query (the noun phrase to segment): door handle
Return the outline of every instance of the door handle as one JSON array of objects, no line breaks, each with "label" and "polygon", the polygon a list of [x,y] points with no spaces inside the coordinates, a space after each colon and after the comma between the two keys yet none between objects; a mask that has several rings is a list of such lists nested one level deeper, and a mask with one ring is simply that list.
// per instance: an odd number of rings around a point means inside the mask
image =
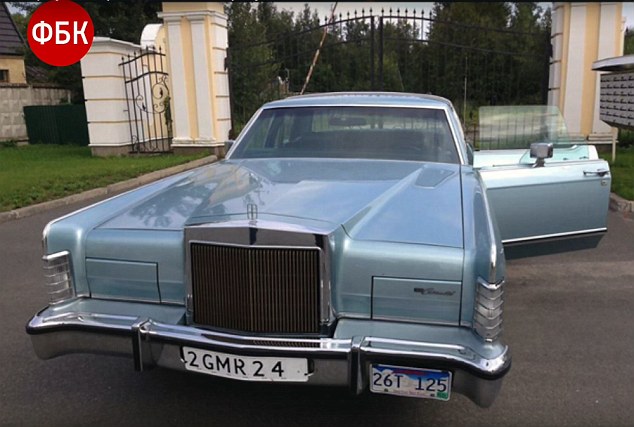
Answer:
[{"label": "door handle", "polygon": [[583,171],[584,176],[597,176],[602,177],[606,176],[609,172],[609,170],[603,169],[599,169],[595,171]]}]

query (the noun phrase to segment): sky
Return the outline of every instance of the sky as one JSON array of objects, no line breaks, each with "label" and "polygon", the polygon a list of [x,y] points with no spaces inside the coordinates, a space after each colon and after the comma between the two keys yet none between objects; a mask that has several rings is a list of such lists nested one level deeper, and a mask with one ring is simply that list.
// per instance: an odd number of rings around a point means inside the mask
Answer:
[{"label": "sky", "polygon": [[[368,9],[372,8],[374,14],[379,13],[382,7],[387,12],[391,6],[394,11],[399,7],[403,12],[406,7],[409,11],[416,10],[417,14],[423,8],[426,14],[430,11],[433,6],[433,2],[379,2],[372,1],[368,2],[338,2],[336,14],[341,13],[345,15],[347,11],[351,13],[356,9],[360,13],[361,9],[365,9],[367,14]],[[313,9],[317,9],[322,20],[324,16],[329,16],[331,8],[335,2],[275,2],[278,10],[291,10],[297,13],[301,11],[306,3]]]}]

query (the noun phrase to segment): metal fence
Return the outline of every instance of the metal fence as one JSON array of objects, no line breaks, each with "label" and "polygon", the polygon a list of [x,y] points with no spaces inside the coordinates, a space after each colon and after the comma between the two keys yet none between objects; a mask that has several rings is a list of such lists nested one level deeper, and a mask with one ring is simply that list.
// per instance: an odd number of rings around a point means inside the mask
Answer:
[{"label": "metal fence", "polygon": [[46,144],[75,145],[88,146],[89,139],[85,106],[82,104],[70,104],[66,105],[44,106],[24,106],[24,116],[29,142],[31,144]]},{"label": "metal fence", "polygon": [[429,93],[446,97],[452,101],[472,138],[476,137],[477,109],[481,105],[544,104],[547,100],[550,39],[548,32],[525,32],[478,27],[472,25],[438,21],[416,10],[388,9],[376,13],[369,9],[337,16],[331,20],[326,16],[319,26],[282,34],[253,44],[232,45],[230,40],[227,63],[230,78],[233,128],[234,137],[261,103],[299,93],[324,31],[326,37],[307,92],[359,90],[378,90]]}]

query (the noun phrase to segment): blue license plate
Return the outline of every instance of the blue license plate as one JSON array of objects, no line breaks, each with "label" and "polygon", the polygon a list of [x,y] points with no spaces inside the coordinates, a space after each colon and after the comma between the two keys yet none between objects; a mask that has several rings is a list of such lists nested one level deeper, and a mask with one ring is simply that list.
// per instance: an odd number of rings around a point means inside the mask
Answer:
[{"label": "blue license plate", "polygon": [[450,398],[452,379],[452,373],[448,371],[377,364],[372,364],[370,368],[370,392],[388,394],[411,397],[435,399],[446,401]]}]

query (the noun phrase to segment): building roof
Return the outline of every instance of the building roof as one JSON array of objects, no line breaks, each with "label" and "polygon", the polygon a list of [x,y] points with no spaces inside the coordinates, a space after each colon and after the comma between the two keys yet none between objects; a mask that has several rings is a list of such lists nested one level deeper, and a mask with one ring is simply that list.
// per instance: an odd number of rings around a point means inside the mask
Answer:
[{"label": "building roof", "polygon": [[0,55],[10,55],[23,56],[25,47],[24,42],[12,19],[9,11],[5,2],[0,2]]},{"label": "building roof", "polygon": [[626,71],[634,69],[634,55],[626,55],[618,57],[608,58],[596,61],[593,63],[592,68],[595,71],[611,71],[613,72]]}]

